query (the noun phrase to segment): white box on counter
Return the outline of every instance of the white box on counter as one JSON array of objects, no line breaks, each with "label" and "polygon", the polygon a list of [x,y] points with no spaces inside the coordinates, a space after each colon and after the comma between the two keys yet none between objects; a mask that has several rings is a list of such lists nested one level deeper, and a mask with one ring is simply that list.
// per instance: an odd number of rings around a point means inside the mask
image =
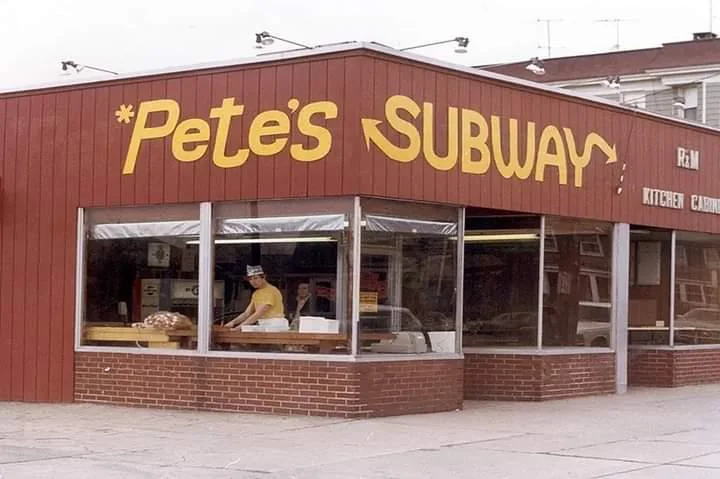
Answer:
[{"label": "white box on counter", "polygon": [[314,316],[299,316],[299,333],[328,333],[335,334],[339,333],[339,321],[337,320]]}]

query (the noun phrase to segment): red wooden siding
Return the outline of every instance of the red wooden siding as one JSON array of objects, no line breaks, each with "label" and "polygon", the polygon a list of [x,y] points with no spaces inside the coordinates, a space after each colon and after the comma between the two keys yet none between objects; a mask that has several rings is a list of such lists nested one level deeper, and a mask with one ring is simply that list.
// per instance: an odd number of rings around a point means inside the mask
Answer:
[{"label": "red wooden siding", "polygon": [[[142,78],[0,95],[0,399],[70,401],[73,397],[73,346],[76,208],[91,207],[287,197],[295,198],[352,195],[357,194],[572,216],[720,233],[720,218],[705,214],[642,206],[642,186],[691,194],[720,196],[720,166],[711,155],[720,149],[720,134],[549,92],[545,92],[361,50],[307,58]],[[594,130],[617,147],[618,163],[605,165],[603,154],[595,149],[589,166],[583,172],[584,187],[573,187],[573,168],[568,168],[568,185],[559,185],[555,168],[546,168],[545,181],[504,179],[492,165],[485,175],[462,174],[460,164],[448,171],[435,171],[421,155],[409,164],[388,159],[375,145],[366,146],[360,118],[381,119],[379,130],[395,145],[407,147],[407,138],[389,129],[384,117],[386,98],[398,94],[409,96],[420,106],[426,101],[434,104],[435,123],[432,139],[438,156],[448,151],[448,106],[479,111],[489,123],[491,114],[501,116],[503,154],[507,155],[507,119],[518,118],[521,163],[524,159],[527,121],[536,122],[538,139],[545,125],[571,128],[581,151],[587,134]],[[210,123],[211,137],[206,155],[193,163],[177,162],[172,155],[170,137],[142,143],[134,175],[121,175],[133,125],[116,122],[115,111],[121,106],[165,98],[176,100],[180,106],[180,121],[198,117]],[[209,118],[210,110],[230,96],[245,107],[243,115],[233,119],[226,148],[229,155],[247,146],[249,125],[259,112],[275,109],[290,113],[291,131],[287,147],[272,157],[251,156],[242,167],[225,169],[212,165],[212,150],[218,120]],[[332,134],[332,148],[325,158],[308,164],[291,159],[288,147],[295,142],[312,148],[316,141],[301,134],[297,126],[298,110],[291,114],[287,101],[295,97],[301,108],[311,102],[327,100],[337,103],[338,117],[323,122]],[[700,173],[675,167],[676,146],[701,150]],[[627,165],[623,194],[615,192],[625,161]],[[156,127],[165,120],[155,114],[149,122]],[[422,128],[422,115],[413,122]]]},{"label": "red wooden siding", "polygon": [[[605,165],[606,156],[595,148],[590,163],[583,171],[583,188],[573,187],[573,169],[568,159],[568,185],[560,185],[555,167],[545,168],[545,182],[536,182],[532,176],[524,181],[503,178],[492,165],[485,175],[473,175],[460,172],[460,164],[446,172],[433,170],[424,159],[422,152],[417,159],[409,163],[399,163],[389,159],[373,144],[370,151],[371,166],[357,166],[355,170],[372,171],[371,180],[361,181],[361,193],[382,196],[542,213],[697,230],[720,232],[720,217],[689,211],[690,193],[718,197],[720,192],[713,179],[720,176],[720,166],[711,155],[720,147],[720,134],[699,128],[680,124],[548,92],[532,92],[522,87],[493,80],[472,77],[456,72],[441,72],[438,68],[373,55],[362,70],[374,73],[373,92],[370,103],[363,103],[362,116],[384,120],[384,107],[387,97],[398,94],[409,96],[419,105],[425,100],[434,104],[435,124],[434,139],[436,152],[441,155],[447,152],[447,107],[468,108],[480,112],[490,124],[490,115],[500,116],[503,136],[502,151],[508,158],[507,118],[517,118],[519,122],[519,156],[524,161],[527,120],[536,122],[536,137],[546,125],[573,129],[577,150],[583,152],[585,136],[594,130],[617,148],[618,162]],[[685,193],[686,208],[681,211],[642,205],[642,186]],[[700,149],[701,159],[700,171],[685,170],[674,166],[677,146]],[[395,145],[404,146],[396,133],[385,122],[378,127]],[[622,194],[617,194],[623,163],[627,163]],[[419,117],[413,123],[421,131],[423,118]],[[396,190],[395,182],[398,176],[403,180]]]}]

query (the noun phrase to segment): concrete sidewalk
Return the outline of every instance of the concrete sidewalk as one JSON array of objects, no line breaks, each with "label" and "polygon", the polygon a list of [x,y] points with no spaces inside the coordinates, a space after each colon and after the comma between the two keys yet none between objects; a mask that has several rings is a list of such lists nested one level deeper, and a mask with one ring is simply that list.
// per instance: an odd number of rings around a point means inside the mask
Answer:
[{"label": "concrete sidewalk", "polygon": [[632,389],[630,394],[537,403],[466,402],[464,411],[366,420],[348,420],[141,409],[79,404],[63,405],[0,403],[0,478],[301,478],[306,479],[337,478],[614,478],[631,479],[720,478],[720,384],[676,389]]}]

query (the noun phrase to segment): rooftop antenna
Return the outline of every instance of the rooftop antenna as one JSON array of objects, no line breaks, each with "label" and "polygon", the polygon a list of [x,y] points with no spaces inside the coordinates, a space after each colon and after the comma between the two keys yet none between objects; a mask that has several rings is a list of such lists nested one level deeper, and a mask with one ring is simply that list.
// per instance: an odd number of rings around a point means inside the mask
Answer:
[{"label": "rooftop antenna", "polygon": [[709,0],[708,2],[709,10],[709,32],[713,32],[713,0]]},{"label": "rooftop antenna", "polygon": [[614,18],[610,18],[606,19],[602,19],[596,21],[598,22],[605,23],[614,23],[616,31],[616,40],[613,46],[613,50],[620,51],[620,26],[622,22],[630,21],[628,19]]},{"label": "rooftop antenna", "polygon": [[[537,23],[544,22],[546,26],[546,38],[547,58],[551,58],[551,23],[558,22],[562,21],[562,19],[556,18],[546,18],[544,19],[537,19]],[[540,44],[537,48],[543,48]]]}]

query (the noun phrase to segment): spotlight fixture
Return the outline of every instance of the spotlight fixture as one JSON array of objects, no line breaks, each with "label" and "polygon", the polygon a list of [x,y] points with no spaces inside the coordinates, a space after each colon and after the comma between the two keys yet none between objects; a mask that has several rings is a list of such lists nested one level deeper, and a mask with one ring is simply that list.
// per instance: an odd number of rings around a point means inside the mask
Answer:
[{"label": "spotlight fixture", "polygon": [[62,71],[66,74],[72,73],[72,71],[79,73],[85,69],[97,71],[107,73],[114,75],[119,75],[119,73],[114,71],[88,65],[78,64],[71,60],[61,61],[61,67]]},{"label": "spotlight fixture", "polygon": [[616,75],[614,76],[609,76],[605,79],[602,82],[604,86],[615,89],[620,88],[620,77]]},{"label": "spotlight fixture", "polygon": [[546,72],[544,68],[544,62],[537,57],[532,57],[530,64],[526,65],[526,69],[530,71],[536,75],[544,75]]},{"label": "spotlight fixture", "polygon": [[405,51],[432,46],[449,43],[456,42],[456,46],[453,52],[461,54],[467,52],[467,47],[469,43],[469,37],[456,37],[452,39],[418,45],[399,49],[401,51]]},{"label": "spotlight fixture", "polygon": [[261,49],[261,48],[269,46],[273,44],[275,40],[276,40],[300,47],[306,49],[312,49],[313,47],[286,39],[273,35],[266,31],[264,31],[255,34],[255,48]]}]

